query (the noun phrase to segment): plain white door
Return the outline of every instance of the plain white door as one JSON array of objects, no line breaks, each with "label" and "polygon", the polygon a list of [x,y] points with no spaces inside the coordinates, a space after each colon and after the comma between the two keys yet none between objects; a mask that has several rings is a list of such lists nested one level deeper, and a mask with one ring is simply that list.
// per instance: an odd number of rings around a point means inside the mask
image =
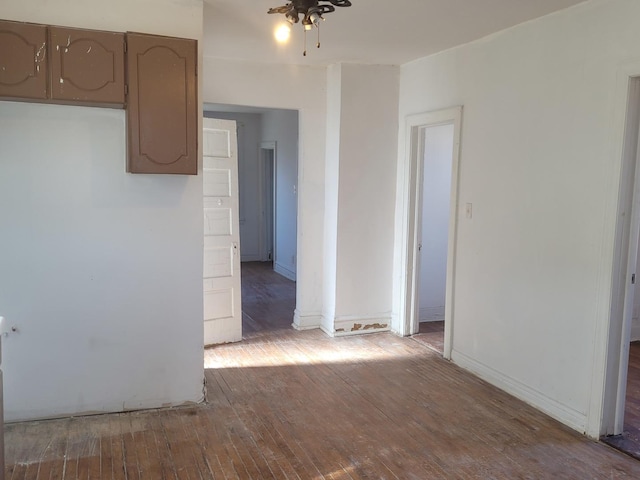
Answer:
[{"label": "plain white door", "polygon": [[204,335],[205,345],[234,342],[242,340],[241,286],[240,267],[238,167],[236,122],[228,120],[205,119],[203,121],[203,174],[204,216],[204,263],[203,267],[204,309]]}]

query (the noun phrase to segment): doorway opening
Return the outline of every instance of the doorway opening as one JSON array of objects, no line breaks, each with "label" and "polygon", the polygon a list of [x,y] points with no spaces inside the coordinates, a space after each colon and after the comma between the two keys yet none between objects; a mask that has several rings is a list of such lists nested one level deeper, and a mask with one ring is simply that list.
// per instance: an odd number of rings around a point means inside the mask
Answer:
[{"label": "doorway opening", "polygon": [[417,264],[418,268],[416,291],[418,299],[417,320],[419,324],[416,339],[442,354],[444,349],[444,338],[447,267],[451,196],[451,176],[453,160],[454,136],[454,123],[443,124],[423,126],[419,130],[419,157],[422,173],[417,177],[420,183],[418,208],[421,210],[419,215]]},{"label": "doorway opening", "polygon": [[291,330],[296,304],[297,257],[299,113],[295,110],[273,109],[227,105],[205,104],[204,117],[234,120],[237,126],[238,147],[239,219],[242,309],[242,340],[269,333],[284,334]]},{"label": "doorway opening", "polygon": [[275,218],[276,212],[276,199],[275,197],[277,189],[276,182],[276,142],[261,142],[260,147],[260,152],[259,167],[261,175],[260,181],[262,202],[261,220],[262,224],[260,229],[261,239],[260,238],[262,262],[274,262],[276,240],[275,235],[274,227],[277,223]]},{"label": "doorway opening", "polygon": [[640,459],[640,293],[636,276],[639,271],[640,220],[640,77],[630,77],[628,88],[625,129],[622,156],[622,165],[613,271],[613,288],[605,386],[603,423],[601,427],[601,435],[606,443]]},{"label": "doorway opening", "polygon": [[399,308],[395,330],[403,336],[414,335],[415,339],[442,353],[445,358],[450,358],[452,349],[455,246],[457,225],[458,197],[458,180],[462,106],[449,109],[409,116],[406,121],[407,141],[404,169],[406,174],[400,175],[398,188],[407,203],[401,202],[403,209],[398,217],[403,221],[399,271],[399,287],[397,291]]}]

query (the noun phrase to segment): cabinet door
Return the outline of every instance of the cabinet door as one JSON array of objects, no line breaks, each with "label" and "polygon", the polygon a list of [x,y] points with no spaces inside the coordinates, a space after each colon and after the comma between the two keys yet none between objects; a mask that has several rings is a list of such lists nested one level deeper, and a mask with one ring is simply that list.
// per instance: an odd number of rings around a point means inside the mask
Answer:
[{"label": "cabinet door", "polygon": [[124,34],[118,33],[54,27],[49,27],[49,38],[51,57],[51,99],[56,100],[102,104],[114,104],[123,105],[125,100],[124,87]]},{"label": "cabinet door", "polygon": [[128,172],[136,173],[197,174],[197,107],[196,64],[197,44],[195,40],[172,38],[138,34],[127,34],[127,70],[129,91],[127,111],[129,142]]},{"label": "cabinet door", "polygon": [[7,97],[31,99],[47,99],[47,34],[46,26],[4,21],[0,21],[0,96]]}]

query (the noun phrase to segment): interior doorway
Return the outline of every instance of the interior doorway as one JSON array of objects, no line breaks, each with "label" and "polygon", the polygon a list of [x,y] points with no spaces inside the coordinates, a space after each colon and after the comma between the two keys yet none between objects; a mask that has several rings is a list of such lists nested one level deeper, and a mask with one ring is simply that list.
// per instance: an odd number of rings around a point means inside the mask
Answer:
[{"label": "interior doorway", "polygon": [[601,433],[605,442],[640,459],[640,346],[637,342],[640,338],[640,293],[636,276],[639,272],[640,222],[640,77],[633,77],[629,80],[623,151],[617,227],[613,271],[613,290],[610,323],[607,370],[606,375],[603,422]]},{"label": "interior doorway", "polygon": [[441,352],[445,358],[450,358],[452,349],[454,281],[458,202],[458,180],[462,107],[409,116],[406,121],[407,140],[404,170],[408,173],[399,177],[399,191],[406,201],[399,204],[405,208],[398,213],[403,223],[401,230],[404,238],[401,242],[399,286],[398,290],[399,320],[395,328],[401,335],[416,335],[416,339]]},{"label": "interior doorway", "polygon": [[417,277],[418,315],[418,332],[420,340],[436,351],[443,353],[444,347],[445,312],[449,225],[451,214],[451,177],[453,162],[454,138],[454,123],[423,126],[419,130],[419,154],[421,158],[422,174],[418,177],[421,182],[419,196],[420,213],[419,217],[417,263],[419,270]]},{"label": "interior doorway", "polygon": [[234,120],[238,128],[239,216],[243,339],[274,330],[282,331],[291,329],[296,306],[297,286],[298,183],[299,121],[298,111],[257,107],[206,104],[204,117]]},{"label": "interior doorway", "polygon": [[262,203],[261,220],[262,224],[260,229],[261,237],[260,241],[261,247],[262,262],[274,262],[275,258],[276,244],[274,225],[277,223],[275,218],[276,212],[275,206],[277,202],[275,196],[277,191],[276,182],[276,142],[261,142],[260,147],[260,161],[259,165],[261,176],[260,180]]}]

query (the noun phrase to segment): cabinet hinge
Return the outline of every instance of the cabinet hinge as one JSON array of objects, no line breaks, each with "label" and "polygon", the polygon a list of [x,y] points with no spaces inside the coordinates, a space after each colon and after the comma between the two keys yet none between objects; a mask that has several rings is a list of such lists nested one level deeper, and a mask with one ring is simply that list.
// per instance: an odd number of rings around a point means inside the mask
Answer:
[{"label": "cabinet hinge", "polygon": [[127,53],[127,43],[128,42],[124,41],[123,46],[124,53]]},{"label": "cabinet hinge", "polygon": [[124,86],[124,91],[125,95],[128,95],[129,91],[128,86],[126,83]]}]

